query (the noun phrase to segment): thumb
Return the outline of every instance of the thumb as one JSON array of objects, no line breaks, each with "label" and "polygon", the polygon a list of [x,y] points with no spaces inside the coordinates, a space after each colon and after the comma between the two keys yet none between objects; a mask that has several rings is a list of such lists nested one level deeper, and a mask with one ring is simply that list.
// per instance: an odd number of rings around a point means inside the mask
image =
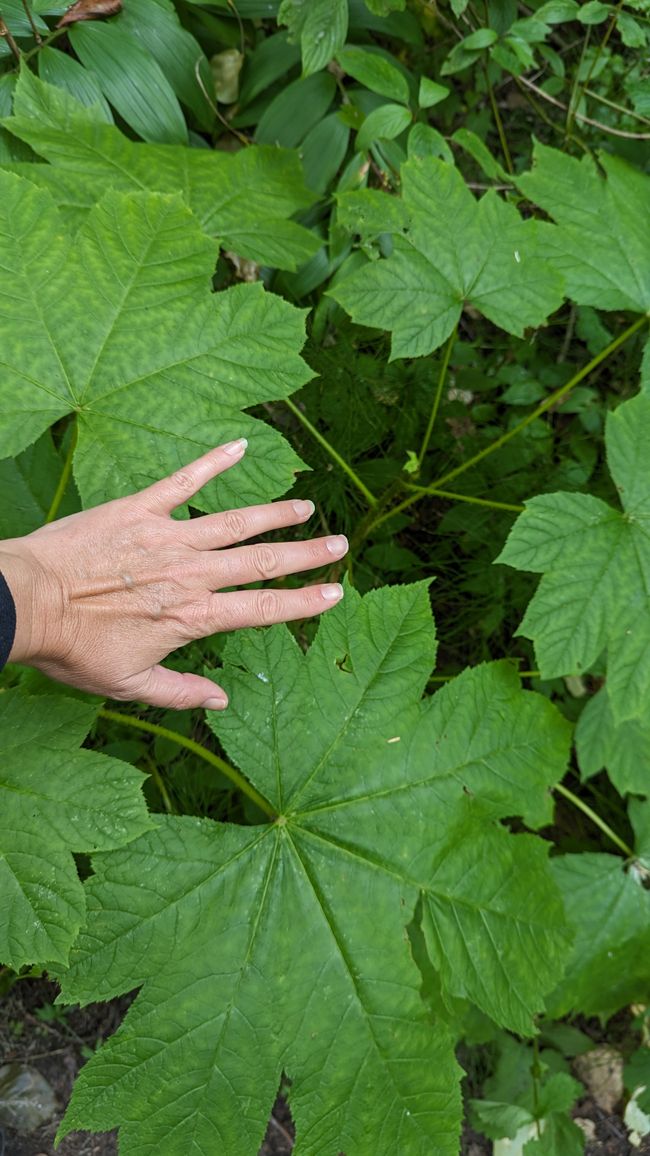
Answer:
[{"label": "thumb", "polygon": [[224,709],[228,704],[228,698],[222,688],[208,679],[194,674],[176,672],[160,665],[155,665],[138,677],[130,688],[133,698],[155,706],[179,710],[201,707],[216,710]]}]

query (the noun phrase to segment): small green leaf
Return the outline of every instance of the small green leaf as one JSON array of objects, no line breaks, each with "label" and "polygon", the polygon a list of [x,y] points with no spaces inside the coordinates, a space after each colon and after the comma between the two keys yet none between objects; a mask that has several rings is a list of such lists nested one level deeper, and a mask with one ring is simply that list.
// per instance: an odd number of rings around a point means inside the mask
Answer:
[{"label": "small green leaf", "polygon": [[557,988],[547,999],[548,1014],[555,1018],[568,1014],[582,1013],[607,1018],[620,1008],[645,997],[650,981],[650,958],[647,949],[650,933],[650,895],[634,871],[626,871],[623,859],[612,855],[587,853],[559,856],[551,860],[551,869],[563,895],[568,919],[575,930],[575,942],[567,960],[566,974]]},{"label": "small green leaf", "polygon": [[586,25],[594,25],[602,23],[606,20],[611,10],[610,6],[601,2],[601,0],[588,0],[588,2],[580,5],[576,17],[580,22]]},{"label": "small green leaf", "polygon": [[407,146],[409,160],[414,158],[437,157],[451,165],[455,164],[453,154],[444,136],[430,125],[416,122],[409,131]]},{"label": "small green leaf", "polygon": [[473,158],[487,177],[491,180],[509,180],[508,175],[500,164],[494,157],[484,142],[477,134],[466,128],[459,128],[452,135],[451,139]]},{"label": "small green leaf", "polygon": [[281,89],[265,110],[256,128],[255,139],[258,143],[291,148],[296,147],[327,112],[335,95],[336,85],[334,77],[327,72],[319,72],[290,83]]},{"label": "small green leaf", "polygon": [[418,103],[420,108],[427,108],[432,107],[445,99],[449,95],[450,90],[447,86],[441,85],[431,80],[425,76],[421,76],[418,95]]},{"label": "small green leaf", "polygon": [[575,737],[578,759],[583,779],[587,779],[598,773],[602,768],[606,768],[610,778],[620,794],[650,794],[650,726],[645,716],[616,724],[610,704],[607,688],[603,687],[587,704],[579,719]]},{"label": "small green leaf", "polygon": [[351,45],[342,49],[337,55],[337,60],[344,72],[375,93],[407,105],[409,101],[409,88],[407,80],[395,65],[381,55],[363,48]]},{"label": "small green leaf", "polygon": [[392,140],[401,134],[409,125],[412,119],[410,111],[401,105],[393,104],[387,104],[374,109],[366,118],[357,136],[356,147],[358,151],[365,151],[377,140]]},{"label": "small green leaf", "polygon": [[170,143],[187,143],[187,128],[177,99],[169,82],[154,57],[123,29],[113,24],[97,22],[81,22],[73,25],[68,33],[72,46],[84,66],[93,72],[104,95],[131,128],[145,140]]},{"label": "small green leaf", "polygon": [[16,970],[28,963],[67,960],[69,949],[85,917],[84,897],[72,853],[119,847],[151,827],[141,792],[142,775],[132,767],[92,751],[78,749],[94,722],[97,707],[64,696],[28,698],[16,689],[0,693],[0,961]]},{"label": "small green leaf", "polygon": [[628,13],[622,11],[617,14],[616,24],[623,43],[626,47],[635,48],[645,48],[647,41],[646,30]]},{"label": "small green leaf", "polygon": [[291,40],[295,42],[300,39],[304,75],[308,76],[325,67],[338,52],[345,42],[348,28],[348,0],[309,0],[308,5],[301,0],[283,0],[278,11],[278,23],[288,25]]},{"label": "small green leaf", "polygon": [[324,117],[305,137],[300,148],[300,153],[307,185],[319,193],[324,193],[335,177],[345,157],[350,137],[350,130],[335,113]]},{"label": "small green leaf", "polygon": [[[63,469],[63,456],[55,449],[52,437],[49,430],[33,445],[17,456],[0,460],[0,539],[23,536],[39,528],[45,521]],[[78,509],[78,500],[75,502],[74,487],[71,482],[58,513],[61,517],[74,512]]]}]

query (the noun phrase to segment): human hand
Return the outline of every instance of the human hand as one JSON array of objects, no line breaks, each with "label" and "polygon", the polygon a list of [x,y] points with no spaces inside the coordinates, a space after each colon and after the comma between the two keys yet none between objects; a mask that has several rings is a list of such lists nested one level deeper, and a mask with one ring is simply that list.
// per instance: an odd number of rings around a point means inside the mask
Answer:
[{"label": "human hand", "polygon": [[230,587],[319,567],[343,557],[349,545],[343,536],[288,543],[238,545],[263,532],[304,523],[314,510],[311,502],[283,501],[180,521],[172,519],[170,512],[190,499],[208,481],[238,463],[246,449],[244,439],[210,451],[187,467],[137,493],[53,522],[26,536],[0,543],[0,565],[16,603],[17,629],[10,660],[36,666],[49,677],[105,697],[143,701],[155,706],[179,709],[202,706],[218,710],[228,705],[225,692],[205,677],[171,671],[159,663],[176,648],[214,632],[275,623],[315,615],[333,607],[343,594],[339,584],[320,584],[291,590],[265,589],[220,592]]}]

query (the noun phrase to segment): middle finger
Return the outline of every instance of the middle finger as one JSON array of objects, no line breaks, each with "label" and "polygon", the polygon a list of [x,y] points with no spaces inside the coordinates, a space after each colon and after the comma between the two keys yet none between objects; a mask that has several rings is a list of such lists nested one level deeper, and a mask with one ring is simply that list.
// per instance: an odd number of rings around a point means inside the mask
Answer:
[{"label": "middle finger", "polygon": [[211,590],[257,582],[325,566],[342,558],[348,550],[348,540],[342,535],[297,542],[283,543],[262,543],[225,550],[204,555],[202,571]]}]

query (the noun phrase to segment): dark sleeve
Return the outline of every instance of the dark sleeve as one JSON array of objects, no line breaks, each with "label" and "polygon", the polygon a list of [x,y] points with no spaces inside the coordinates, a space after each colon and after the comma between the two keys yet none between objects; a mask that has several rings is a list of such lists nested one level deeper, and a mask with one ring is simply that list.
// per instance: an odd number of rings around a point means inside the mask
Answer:
[{"label": "dark sleeve", "polygon": [[0,670],[5,666],[14,642],[16,626],[16,614],[14,600],[4,577],[0,571]]}]

